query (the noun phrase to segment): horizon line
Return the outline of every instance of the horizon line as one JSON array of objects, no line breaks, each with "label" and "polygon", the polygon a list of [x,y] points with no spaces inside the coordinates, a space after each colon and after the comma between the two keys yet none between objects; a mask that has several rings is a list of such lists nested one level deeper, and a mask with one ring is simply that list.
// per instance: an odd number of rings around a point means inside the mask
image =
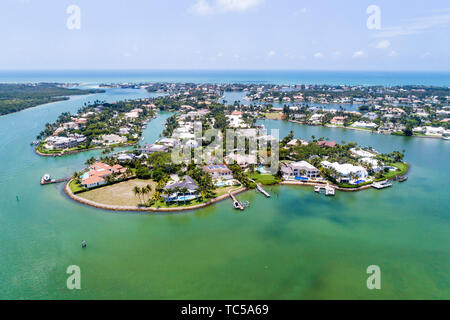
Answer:
[{"label": "horizon line", "polygon": [[47,69],[41,68],[31,69],[0,69],[0,72],[37,72],[41,71],[64,72],[68,72],[78,71],[83,72],[87,71],[106,72],[125,72],[129,71],[138,72],[175,72],[179,71],[200,72],[228,72],[244,71],[247,72],[361,72],[380,73],[384,72],[397,73],[450,73],[450,70],[369,70],[333,69],[229,69],[219,68],[215,69],[203,68],[182,68],[176,69],[169,68],[165,69],[161,68],[144,68],[140,69],[136,68],[116,68],[118,69],[110,68],[93,69],[87,68],[51,68]]}]

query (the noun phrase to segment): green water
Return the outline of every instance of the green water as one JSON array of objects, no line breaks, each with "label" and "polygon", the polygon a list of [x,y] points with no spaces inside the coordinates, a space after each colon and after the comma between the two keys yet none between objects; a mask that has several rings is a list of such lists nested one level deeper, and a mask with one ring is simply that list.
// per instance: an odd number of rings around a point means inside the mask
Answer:
[{"label": "green water", "polygon": [[[0,299],[78,299],[82,298],[195,299],[319,299],[340,298],[449,299],[450,235],[450,206],[448,186],[449,181],[450,145],[449,141],[384,136],[355,131],[304,126],[278,121],[264,121],[267,128],[280,128],[283,136],[293,129],[298,137],[327,136],[338,141],[355,141],[363,145],[372,145],[381,151],[406,150],[406,157],[412,166],[409,180],[384,191],[373,190],[357,193],[337,193],[336,197],[330,198],[315,194],[312,189],[299,187],[268,187],[273,198],[267,199],[253,191],[237,196],[252,203],[243,213],[234,211],[229,200],[198,211],[168,215],[153,215],[102,211],[73,202],[64,195],[61,185],[39,186],[39,178],[47,172],[56,177],[64,177],[81,168],[86,158],[100,153],[95,151],[61,158],[44,158],[36,156],[29,144],[47,121],[51,122],[63,111],[75,112],[82,103],[100,98],[110,101],[148,96],[145,92],[134,90],[108,90],[105,94],[83,97],[27,110],[0,118],[0,157],[2,165],[0,172]],[[380,266],[382,274],[382,290],[371,291],[366,288],[366,267],[376,264]],[[77,264],[81,268],[82,290],[69,291],[66,287],[66,267]],[[144,143],[157,139],[167,114],[163,114],[148,125]],[[83,238],[89,243],[86,250],[79,248]]]}]

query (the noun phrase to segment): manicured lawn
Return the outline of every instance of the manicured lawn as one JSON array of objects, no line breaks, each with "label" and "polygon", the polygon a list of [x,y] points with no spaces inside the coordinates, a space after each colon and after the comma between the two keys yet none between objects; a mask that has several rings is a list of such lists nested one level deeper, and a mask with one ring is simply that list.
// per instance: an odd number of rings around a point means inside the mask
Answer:
[{"label": "manicured lawn", "polygon": [[74,180],[72,180],[69,185],[70,188],[73,193],[75,193],[80,192],[85,190],[85,188],[76,181]]},{"label": "manicured lawn", "polygon": [[152,188],[152,190],[149,194],[144,197],[147,199],[153,196],[155,190],[156,184],[153,180],[148,180],[134,179],[126,181],[87,191],[77,195],[83,198],[103,204],[111,205],[124,206],[138,206],[140,203],[138,197],[135,196],[133,189],[136,186],[140,187],[144,187],[149,184]]},{"label": "manicured lawn", "polygon": [[273,185],[279,183],[279,180],[275,177],[273,175],[267,174],[262,174],[258,173],[254,172],[256,173],[249,174],[249,177],[259,183],[263,185]]},{"label": "manicured lawn", "polygon": [[394,163],[396,164],[392,164],[392,166],[396,167],[400,170],[398,171],[391,171],[387,173],[384,175],[384,179],[391,179],[395,177],[396,176],[401,176],[406,174],[409,168],[409,164],[405,163]]}]

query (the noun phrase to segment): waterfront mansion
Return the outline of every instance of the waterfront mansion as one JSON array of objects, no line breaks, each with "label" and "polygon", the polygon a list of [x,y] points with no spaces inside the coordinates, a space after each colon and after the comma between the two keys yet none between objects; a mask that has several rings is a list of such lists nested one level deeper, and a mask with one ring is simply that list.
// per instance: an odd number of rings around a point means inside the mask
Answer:
[{"label": "waterfront mansion", "polygon": [[301,161],[299,162],[293,162],[289,164],[281,163],[281,170],[283,177],[283,179],[287,180],[299,178],[310,179],[315,179],[320,177],[320,172],[317,168],[305,161]]}]

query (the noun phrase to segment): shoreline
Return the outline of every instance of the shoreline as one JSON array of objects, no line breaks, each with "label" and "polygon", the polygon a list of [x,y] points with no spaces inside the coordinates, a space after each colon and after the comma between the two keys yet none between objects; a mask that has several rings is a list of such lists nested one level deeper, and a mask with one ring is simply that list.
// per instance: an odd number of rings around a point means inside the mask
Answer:
[{"label": "shoreline", "polygon": [[[103,204],[83,198],[74,194],[70,188],[70,184],[73,179],[71,179],[64,185],[64,191],[69,198],[76,202],[99,209],[111,211],[132,212],[174,213],[187,211],[191,211],[207,207],[224,200],[231,198],[229,193],[212,199],[209,201],[204,203],[186,207],[170,208],[141,207],[131,206],[123,206]],[[323,182],[308,182],[292,181],[281,181],[273,186],[293,186],[314,187],[321,184],[325,185],[328,184],[337,190],[344,192],[358,192],[372,188],[372,184],[363,186],[356,188],[346,188],[340,187],[334,184]],[[235,195],[251,190],[244,187],[241,187],[231,192],[231,194]]]},{"label": "shoreline", "polygon": [[[194,210],[204,208],[224,200],[230,198],[230,194],[226,194],[212,199],[204,203],[186,207],[170,208],[139,207],[131,206],[122,206],[103,204],[92,201],[78,196],[73,193],[69,186],[73,179],[71,179],[64,185],[64,190],[67,196],[71,199],[79,203],[100,209],[112,211],[129,212],[137,212],[160,213],[174,213]],[[241,187],[231,192],[234,196],[248,190],[244,187]]]},{"label": "shoreline", "polygon": [[[62,153],[55,154],[51,154],[41,153],[37,148],[34,148],[35,153],[40,156],[45,157],[58,157],[80,153],[96,150],[107,149],[112,147],[110,146],[106,146],[102,147],[96,147],[88,149],[78,150],[74,150]],[[130,143],[124,144],[120,146],[113,146],[113,148],[127,147],[136,145],[140,142],[139,141],[135,143]]]},{"label": "shoreline", "polygon": [[[350,127],[345,127],[330,125],[324,125],[326,126],[320,125],[316,125],[318,126],[326,128],[335,128],[349,130],[353,130],[381,135],[390,135],[402,137],[407,137],[409,136],[401,135],[393,135],[392,133],[386,134],[382,133],[378,133],[378,132],[366,129]],[[418,135],[413,135],[408,137],[413,138],[420,138],[435,139],[440,140],[438,139],[445,140],[443,137],[436,136]],[[280,121],[285,121],[302,125],[307,126],[314,126],[312,125],[308,125],[296,120],[284,120],[280,119]],[[265,120],[279,120],[277,119],[273,119],[265,118]]]}]

